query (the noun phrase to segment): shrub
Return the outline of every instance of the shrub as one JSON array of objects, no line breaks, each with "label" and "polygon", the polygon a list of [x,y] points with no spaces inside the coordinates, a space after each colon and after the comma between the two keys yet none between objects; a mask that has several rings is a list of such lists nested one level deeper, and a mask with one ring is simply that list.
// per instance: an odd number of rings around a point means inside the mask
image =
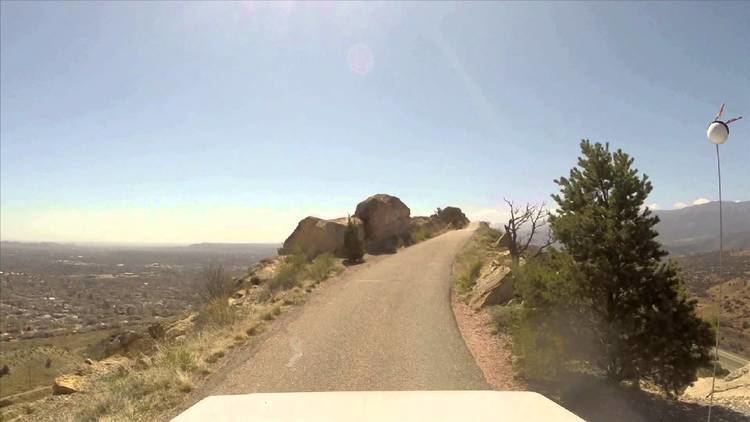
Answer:
[{"label": "shrub", "polygon": [[519,358],[518,363],[527,378],[540,380],[545,379],[553,379],[558,375],[563,363],[562,357],[564,353],[564,338],[558,333],[544,330],[546,323],[535,321],[528,317],[520,319],[518,326],[513,329],[513,351]]},{"label": "shrub", "polygon": [[214,299],[225,298],[230,297],[233,292],[231,278],[221,265],[211,265],[203,271],[202,278],[202,282],[200,294],[204,301],[210,301]]},{"label": "shrub", "polygon": [[195,370],[199,367],[197,354],[188,348],[177,345],[172,345],[172,346],[162,351],[160,360],[170,368],[183,371],[191,371]]},{"label": "shrub", "polygon": [[[699,368],[697,372],[697,376],[702,377],[713,377],[713,365]],[[719,364],[717,364],[716,369],[716,376],[720,378],[724,377],[730,373],[730,371]]]},{"label": "shrub", "polygon": [[316,282],[320,282],[326,279],[330,273],[335,268],[336,262],[334,257],[331,253],[326,253],[315,258],[309,266],[307,270],[309,276]]},{"label": "shrub", "polygon": [[364,243],[360,236],[358,229],[352,221],[350,216],[348,220],[347,226],[344,237],[344,254],[348,261],[352,263],[362,262],[364,254]]},{"label": "shrub", "polygon": [[416,243],[421,242],[430,238],[433,236],[433,231],[424,225],[416,228],[412,233],[412,240]]},{"label": "shrub", "polygon": [[502,332],[508,334],[513,334],[519,325],[521,316],[522,306],[517,304],[511,305],[499,305],[488,308],[493,322],[496,327],[498,332]]},{"label": "shrub", "polygon": [[581,277],[570,255],[552,249],[549,254],[527,261],[526,265],[514,269],[515,276],[514,289],[523,301],[523,305],[514,316],[516,325],[511,328],[514,339],[514,353],[520,357],[519,362],[526,375],[530,378],[550,378],[555,376],[570,356],[594,360],[598,357],[595,353],[591,334],[589,302],[585,299],[577,281]]},{"label": "shrub", "polygon": [[464,294],[471,291],[479,277],[484,263],[483,257],[475,249],[470,249],[460,254],[457,260],[458,268],[457,287],[459,293]]},{"label": "shrub", "polygon": [[198,324],[203,326],[208,325],[216,326],[231,325],[236,321],[237,317],[235,310],[229,304],[227,298],[214,298],[202,307],[197,320]]},{"label": "shrub", "polygon": [[297,285],[305,269],[307,263],[307,259],[304,255],[298,254],[285,257],[282,263],[280,263],[275,276],[269,280],[268,285],[269,289],[273,292],[281,290],[287,290]]}]

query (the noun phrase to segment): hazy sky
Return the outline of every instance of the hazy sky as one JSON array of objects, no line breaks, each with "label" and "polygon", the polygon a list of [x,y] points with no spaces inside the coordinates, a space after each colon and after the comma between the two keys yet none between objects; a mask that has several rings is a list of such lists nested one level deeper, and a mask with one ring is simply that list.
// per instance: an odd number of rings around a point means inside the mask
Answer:
[{"label": "hazy sky", "polygon": [[750,3],[436,3],[233,3],[37,2],[3,2],[1,8],[0,114],[1,239],[26,240],[154,242],[234,241],[243,242],[282,241],[304,215],[335,217],[353,212],[356,202],[379,191],[400,196],[415,214],[426,214],[437,206],[459,205],[473,218],[500,219],[503,196],[519,201],[548,200],[556,188],[551,180],[567,173],[576,162],[580,138],[608,142],[636,156],[636,166],[651,177],[655,187],[649,202],[665,209],[700,200],[716,200],[714,151],[705,138],[706,126],[724,101],[730,117],[745,113],[746,119],[733,124],[731,140],[722,147],[726,200],[750,200]]}]

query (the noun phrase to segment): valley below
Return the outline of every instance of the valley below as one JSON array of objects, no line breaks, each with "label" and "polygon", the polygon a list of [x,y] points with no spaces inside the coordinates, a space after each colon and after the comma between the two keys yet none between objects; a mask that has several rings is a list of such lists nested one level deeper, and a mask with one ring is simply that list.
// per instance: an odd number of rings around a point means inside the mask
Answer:
[{"label": "valley below", "polygon": [[205,267],[211,264],[220,264],[231,274],[244,274],[249,266],[266,257],[275,255],[278,244],[201,244],[185,246],[100,246],[48,243],[3,242],[0,252],[0,367],[7,366],[8,370],[0,379],[0,398],[21,394],[34,393],[36,389],[43,386],[46,393],[55,377],[70,370],[88,358],[97,359],[103,357],[104,346],[112,335],[125,331],[142,329],[151,324],[176,319],[195,307],[200,299],[195,285]]}]

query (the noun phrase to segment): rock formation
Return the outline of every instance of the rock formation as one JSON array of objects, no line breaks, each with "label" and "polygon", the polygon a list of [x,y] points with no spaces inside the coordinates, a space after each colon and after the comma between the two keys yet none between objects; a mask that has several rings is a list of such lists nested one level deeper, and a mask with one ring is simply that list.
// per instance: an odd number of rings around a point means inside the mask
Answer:
[{"label": "rock formation", "polygon": [[[318,255],[325,253],[332,253],[338,256],[342,256],[344,237],[348,221],[346,217],[330,220],[326,220],[311,216],[305,218],[299,222],[297,227],[289,237],[287,238],[279,252],[280,255],[284,255],[298,253],[303,253],[309,258],[313,258]],[[357,226],[362,228],[362,222],[353,216],[352,221]]]},{"label": "rock formation", "polygon": [[400,244],[407,243],[409,239],[410,210],[399,198],[384,194],[376,194],[359,203],[356,208],[355,214],[364,224],[366,250],[371,253],[394,252]]}]

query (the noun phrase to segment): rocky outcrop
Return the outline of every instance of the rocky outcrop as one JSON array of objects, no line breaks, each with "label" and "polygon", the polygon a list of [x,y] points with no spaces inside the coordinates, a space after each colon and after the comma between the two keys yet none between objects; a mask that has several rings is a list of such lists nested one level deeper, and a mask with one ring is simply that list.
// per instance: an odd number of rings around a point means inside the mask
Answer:
[{"label": "rocky outcrop", "polygon": [[68,374],[56,377],[52,386],[53,394],[56,395],[72,394],[78,392],[84,391],[85,377],[73,374]]},{"label": "rocky outcrop", "polygon": [[371,253],[392,252],[402,243],[407,243],[409,239],[410,215],[410,210],[399,198],[385,194],[376,194],[359,203],[356,208],[355,216],[363,222],[366,245],[366,250]]},{"label": "rocky outcrop", "polygon": [[186,316],[186,317],[176,321],[167,326],[165,330],[165,337],[168,339],[173,339],[186,334],[194,328],[199,313],[193,312]]},{"label": "rocky outcrop", "polygon": [[[285,241],[282,248],[278,250],[280,255],[285,255],[297,253],[305,254],[308,258],[312,258],[318,255],[326,253],[332,253],[338,256],[343,256],[343,248],[344,236],[348,221],[347,217],[330,220],[326,220],[310,216],[300,221],[297,227]],[[357,218],[351,218],[364,237],[364,232],[362,222]]]},{"label": "rocky outcrop", "polygon": [[[463,228],[470,222],[460,208],[450,206],[439,210],[430,217],[411,217],[409,208],[397,197],[385,194],[376,194],[360,202],[357,206],[352,220],[357,227],[361,237],[364,241],[366,251],[373,254],[394,252],[399,247],[427,239],[446,230]],[[343,244],[348,218],[341,218],[330,220],[309,216],[300,221],[294,231],[285,241],[282,248],[278,250],[279,255],[286,255],[301,253],[311,258],[324,253],[331,253],[344,258]],[[264,283],[260,272],[249,281],[256,285]]]},{"label": "rocky outcrop", "polygon": [[472,291],[470,306],[475,309],[478,309],[487,306],[505,304],[513,298],[513,278],[510,267],[503,265],[491,265],[488,269],[483,270]]}]

